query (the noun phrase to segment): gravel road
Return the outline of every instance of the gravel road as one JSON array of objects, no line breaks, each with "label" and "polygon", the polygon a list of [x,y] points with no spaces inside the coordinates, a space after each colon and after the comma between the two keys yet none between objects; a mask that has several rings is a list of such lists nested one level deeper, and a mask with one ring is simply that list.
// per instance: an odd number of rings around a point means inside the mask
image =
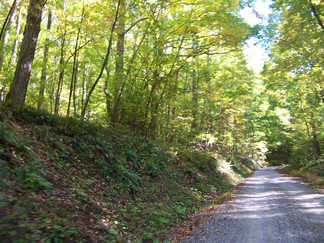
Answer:
[{"label": "gravel road", "polygon": [[230,243],[239,242],[283,242],[287,243],[292,242],[324,242],[324,195],[302,183],[293,179],[294,178],[284,176],[276,172],[276,168],[271,167],[258,170],[244,184],[232,200],[220,206],[208,219],[206,223],[193,230],[192,235],[181,242],[232,242]]}]

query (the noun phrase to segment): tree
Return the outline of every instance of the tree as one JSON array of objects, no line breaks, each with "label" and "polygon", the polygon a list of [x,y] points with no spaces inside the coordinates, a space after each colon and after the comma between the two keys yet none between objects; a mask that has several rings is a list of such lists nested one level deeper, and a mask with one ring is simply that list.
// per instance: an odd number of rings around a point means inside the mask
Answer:
[{"label": "tree", "polygon": [[89,92],[86,97],[83,108],[82,109],[81,115],[82,121],[85,117],[86,111],[88,107],[89,102],[93,92],[101,79],[104,71],[108,63],[110,56],[112,45],[113,40],[113,36],[118,18],[120,9],[121,2],[124,0],[118,0],[118,1],[115,14],[115,18],[113,22],[111,27],[110,36],[107,49],[102,66],[99,73],[97,78],[91,87]]},{"label": "tree", "polygon": [[120,102],[123,84],[125,82],[124,79],[124,64],[125,42],[125,32],[126,10],[126,5],[125,0],[121,0],[120,3],[120,7],[118,19],[116,29],[117,36],[116,55],[115,77],[114,80],[115,84],[114,99],[114,105],[112,108],[111,118],[111,122],[114,124],[119,122],[121,118]]},{"label": "tree", "polygon": [[[235,153],[242,149],[250,127],[245,122],[245,115],[249,109],[248,101],[252,99],[246,89],[255,78],[247,68],[242,52],[243,43],[251,33],[251,29],[241,18],[239,14],[240,6],[238,1],[221,0],[216,2],[211,0],[202,1],[190,0],[166,0],[147,1],[109,0],[105,1],[93,0],[62,0],[51,3],[49,14],[43,23],[45,31],[40,32],[39,42],[45,45],[36,49],[34,62],[27,93],[28,104],[40,108],[49,108],[54,114],[63,114],[115,125],[120,125],[153,138],[177,142],[190,145],[207,137],[212,138],[223,147],[228,146],[228,153]],[[20,36],[10,35],[7,50],[14,47]],[[1,11],[0,18],[5,19],[7,12]],[[6,81],[13,73],[4,74]],[[26,10],[22,4],[22,15]],[[10,56],[6,50],[6,61]]]},{"label": "tree", "polygon": [[[293,153],[298,159],[300,163],[318,159],[322,156],[324,131],[323,122],[323,74],[324,56],[323,47],[324,43],[323,34],[323,5],[322,1],[303,0],[289,1],[285,2],[277,0],[273,3],[275,21],[273,27],[277,30],[269,32],[275,33],[271,50],[272,52],[272,59],[266,66],[264,73],[264,79],[267,86],[271,102],[277,103],[277,111],[284,110],[288,111],[290,125],[292,129],[288,135]],[[278,117],[284,118],[281,113]]]},{"label": "tree", "polygon": [[[49,46],[49,42],[48,37],[44,48],[43,64],[41,74],[41,81],[39,91],[39,97],[38,106],[37,104],[38,109],[43,109],[43,105],[45,97],[44,96],[47,78],[47,68],[48,62]],[[52,20],[52,12],[50,9],[48,12],[47,26],[47,30],[49,31],[51,30]]]},{"label": "tree", "polygon": [[26,25],[22,42],[21,48],[19,53],[19,57],[17,65],[13,82],[7,95],[6,99],[20,104],[25,104],[26,94],[30,77],[31,69],[35,53],[37,42],[38,37],[40,30],[40,26],[42,18],[42,11],[47,0],[30,0],[28,10]]},{"label": "tree", "polygon": [[77,82],[78,62],[78,54],[80,46],[80,40],[81,36],[82,24],[85,18],[85,6],[83,1],[83,4],[80,22],[78,27],[74,50],[73,57],[72,73],[71,77],[70,88],[68,103],[67,116],[71,116],[70,115],[71,104],[73,103],[74,113],[75,116],[77,110],[76,105],[76,88]]},{"label": "tree", "polygon": [[13,19],[15,15],[19,1],[18,0],[14,0],[14,1],[10,9],[3,25],[0,32],[0,72],[1,72],[4,60],[5,53],[4,51],[8,41],[9,32],[11,28],[13,21]]}]

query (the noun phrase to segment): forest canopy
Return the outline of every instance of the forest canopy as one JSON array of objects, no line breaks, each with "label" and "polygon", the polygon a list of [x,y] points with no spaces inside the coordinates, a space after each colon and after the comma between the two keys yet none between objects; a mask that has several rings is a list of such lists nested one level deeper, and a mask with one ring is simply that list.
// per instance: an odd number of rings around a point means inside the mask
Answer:
[{"label": "forest canopy", "polygon": [[[324,3],[317,0],[269,1],[272,13],[267,20],[267,25],[250,26],[240,13],[243,8],[253,8],[256,1],[199,0],[85,0],[81,1],[71,0],[48,1],[40,0],[21,1],[17,0],[5,0],[0,3],[1,40],[0,45],[0,100],[16,102],[55,114],[98,123],[102,125],[124,127],[131,131],[166,142],[208,150],[212,149],[227,154],[240,154],[253,157],[268,150],[273,155],[290,156],[294,162],[301,164],[310,162],[323,163],[323,111],[324,93],[323,89]],[[256,73],[249,67],[243,52],[247,41],[255,38],[258,44],[266,47],[269,58],[261,73]],[[262,18],[255,10],[256,17]]]}]

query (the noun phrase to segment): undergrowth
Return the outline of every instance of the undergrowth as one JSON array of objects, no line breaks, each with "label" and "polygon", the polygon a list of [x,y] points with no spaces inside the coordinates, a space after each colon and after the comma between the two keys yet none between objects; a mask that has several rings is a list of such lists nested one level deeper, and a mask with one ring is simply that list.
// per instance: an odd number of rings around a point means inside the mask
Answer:
[{"label": "undergrowth", "polygon": [[299,161],[295,163],[293,161],[291,164],[283,166],[283,170],[287,173],[292,174],[292,175],[304,178],[304,179],[315,187],[324,188],[324,158],[322,157],[316,160],[314,159],[303,163],[303,162]]},{"label": "undergrowth", "polygon": [[[238,182],[220,170],[220,159],[212,154],[176,148],[172,149],[144,137],[69,118],[62,118],[43,111],[13,107],[2,107],[0,117],[0,242],[7,242],[64,242],[68,241],[79,242],[135,241],[159,239],[162,235],[167,233],[171,226],[187,218],[189,214],[207,204],[234,186]],[[223,162],[228,164],[232,175],[242,177],[248,175],[252,170],[250,163],[238,158],[224,158]]]}]

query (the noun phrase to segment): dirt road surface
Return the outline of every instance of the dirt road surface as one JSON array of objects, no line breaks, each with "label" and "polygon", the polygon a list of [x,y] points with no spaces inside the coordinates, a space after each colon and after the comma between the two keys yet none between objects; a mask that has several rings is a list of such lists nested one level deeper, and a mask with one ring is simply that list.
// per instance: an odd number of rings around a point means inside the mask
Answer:
[{"label": "dirt road surface", "polygon": [[276,172],[276,168],[271,167],[269,168],[263,168],[255,172],[245,183],[240,189],[237,194],[232,200],[220,206],[208,219],[206,223],[193,230],[192,234],[181,242],[219,242],[223,243],[228,242],[232,243],[239,242],[245,243],[250,242],[264,243],[275,242],[293,243],[300,242],[324,242],[324,195],[291,177],[284,176]]}]

